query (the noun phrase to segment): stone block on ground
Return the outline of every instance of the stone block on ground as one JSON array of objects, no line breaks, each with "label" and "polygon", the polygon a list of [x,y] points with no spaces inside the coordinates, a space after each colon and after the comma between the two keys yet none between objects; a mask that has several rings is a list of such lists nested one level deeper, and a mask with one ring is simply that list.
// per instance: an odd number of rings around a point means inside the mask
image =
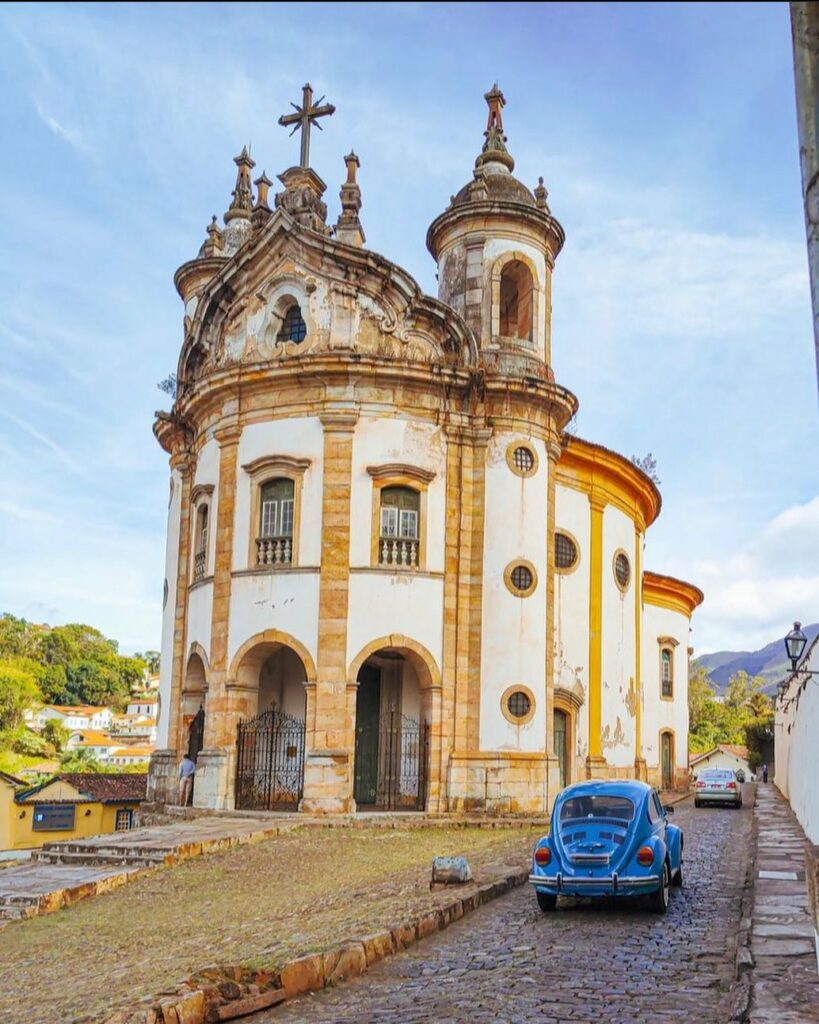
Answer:
[{"label": "stone block on ground", "polygon": [[464,884],[472,879],[472,872],[465,856],[455,857],[437,857],[433,860],[432,869],[432,885],[443,885]]},{"label": "stone block on ground", "polygon": [[305,992],[322,988],[325,982],[324,965],[324,957],[319,954],[312,954],[301,957],[290,962],[281,970],[280,977],[281,988],[285,991],[287,999]]},{"label": "stone block on ground", "polygon": [[367,964],[365,951],[362,943],[350,943],[324,954],[324,971],[325,985],[334,985],[348,978],[361,974],[366,970]]}]

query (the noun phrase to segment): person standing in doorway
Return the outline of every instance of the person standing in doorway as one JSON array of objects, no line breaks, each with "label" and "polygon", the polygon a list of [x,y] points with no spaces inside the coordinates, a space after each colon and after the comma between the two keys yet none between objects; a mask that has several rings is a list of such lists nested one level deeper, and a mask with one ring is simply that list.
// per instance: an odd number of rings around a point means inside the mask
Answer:
[{"label": "person standing in doorway", "polygon": [[179,804],[186,807],[190,801],[192,790],[193,780],[196,768],[195,762],[191,758],[189,754],[185,754],[179,768]]}]

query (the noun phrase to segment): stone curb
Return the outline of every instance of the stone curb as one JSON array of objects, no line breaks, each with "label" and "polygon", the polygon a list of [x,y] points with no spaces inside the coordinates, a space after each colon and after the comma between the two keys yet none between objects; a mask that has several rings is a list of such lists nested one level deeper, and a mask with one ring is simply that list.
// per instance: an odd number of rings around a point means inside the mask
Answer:
[{"label": "stone curb", "polygon": [[732,996],[732,1011],[730,1021],[739,1023],[748,1021],[751,996],[751,981],[754,962],[751,950],[751,934],[753,910],[754,888],[757,854],[758,823],[755,811],[756,791],[754,791],[754,806],[752,810],[750,848],[740,907],[740,922],[737,938],[737,947],[735,961],[735,980]]},{"label": "stone curb", "polygon": [[[472,911],[528,881],[529,864],[524,868],[504,868],[502,874],[476,887],[466,896],[454,896],[445,906],[425,911],[411,921],[399,924],[367,936],[350,938],[324,952],[305,955],[288,962],[275,973],[235,966],[205,967],[184,981],[176,991],[166,991],[141,1001],[151,1005],[127,1008],[102,1019],[101,1024],[209,1024],[236,1019],[310,992],[332,986],[363,973],[373,964],[448,926]],[[86,1018],[84,1024],[91,1024],[92,1018]]]}]

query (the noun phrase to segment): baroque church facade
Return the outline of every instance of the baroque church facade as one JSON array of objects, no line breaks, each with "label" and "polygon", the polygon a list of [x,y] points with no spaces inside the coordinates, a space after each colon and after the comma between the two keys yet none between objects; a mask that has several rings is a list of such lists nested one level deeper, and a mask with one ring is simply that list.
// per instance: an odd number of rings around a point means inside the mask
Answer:
[{"label": "baroque church facade", "polygon": [[158,414],[153,431],[170,458],[171,474],[162,641],[160,737],[150,768],[149,800],[175,803],[177,764],[187,749],[197,758],[194,805],[348,813],[358,808],[418,809],[432,813],[544,814],[563,785],[586,778],[637,777],[667,788],[687,781],[689,619],[703,596],[695,586],[643,568],[644,536],[661,509],[653,481],[625,457],[566,432],[578,399],[554,379],[551,334],[552,274],[565,234],[549,208],[542,178],[534,191],[515,178],[503,126],[504,97],[496,86],[487,94],[488,122],[471,179],[429,227],[426,244],[438,267],[439,296],[425,295],[407,271],[365,247],[355,153],[348,156],[337,224],[328,226],[324,182],[309,165],[309,131],[317,118],[333,112],[305,87],[302,106],[282,121],[302,129],[301,163],[281,174],[278,194],[264,174],[252,181],[253,161],[244,149],[223,228],[214,219],[198,257],[179,267],[174,281],[184,304],[184,335],[172,412]]}]

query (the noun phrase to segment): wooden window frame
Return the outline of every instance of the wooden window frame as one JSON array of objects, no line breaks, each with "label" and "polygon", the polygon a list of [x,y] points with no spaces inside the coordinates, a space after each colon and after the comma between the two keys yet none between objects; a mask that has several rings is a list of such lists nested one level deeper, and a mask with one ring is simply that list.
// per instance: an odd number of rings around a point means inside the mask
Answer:
[{"label": "wooden window frame", "polygon": [[[242,469],[250,479],[251,494],[248,545],[248,569],[259,572],[285,572],[299,565],[299,553],[301,529],[301,512],[304,475],[311,465],[312,460],[284,455],[272,455],[261,457],[243,465]],[[261,498],[263,485],[280,478],[293,480],[293,524],[291,558],[290,562],[277,565],[258,565],[256,543],[261,522]]]},{"label": "wooden window frame", "polygon": [[[672,637],[664,636],[658,638],[659,651],[658,655],[659,663],[659,691],[660,699],[667,702],[672,702],[675,698],[675,686],[674,653],[679,641]],[[670,681],[671,694],[667,696],[663,692],[663,655],[666,651],[669,655]]]},{"label": "wooden window frame", "polygon": [[[195,486],[191,492],[191,536],[190,579],[191,585],[200,584],[212,578],[213,572],[209,572],[210,564],[210,546],[212,529],[213,493],[215,488],[213,484],[201,484]],[[196,556],[200,553],[198,545],[199,536],[200,514],[203,508],[207,508],[207,524],[205,532],[204,563],[204,570],[201,577],[196,578]]]},{"label": "wooden window frame", "polygon": [[[428,517],[428,486],[436,476],[435,472],[406,464],[388,464],[368,466],[367,471],[372,480],[371,553],[371,567],[390,573],[401,572],[426,572],[426,560]],[[381,491],[392,487],[403,487],[418,492],[419,498],[417,539],[418,549],[418,564],[401,566],[380,564],[381,517]],[[397,518],[398,537],[400,537],[400,514]]]}]

